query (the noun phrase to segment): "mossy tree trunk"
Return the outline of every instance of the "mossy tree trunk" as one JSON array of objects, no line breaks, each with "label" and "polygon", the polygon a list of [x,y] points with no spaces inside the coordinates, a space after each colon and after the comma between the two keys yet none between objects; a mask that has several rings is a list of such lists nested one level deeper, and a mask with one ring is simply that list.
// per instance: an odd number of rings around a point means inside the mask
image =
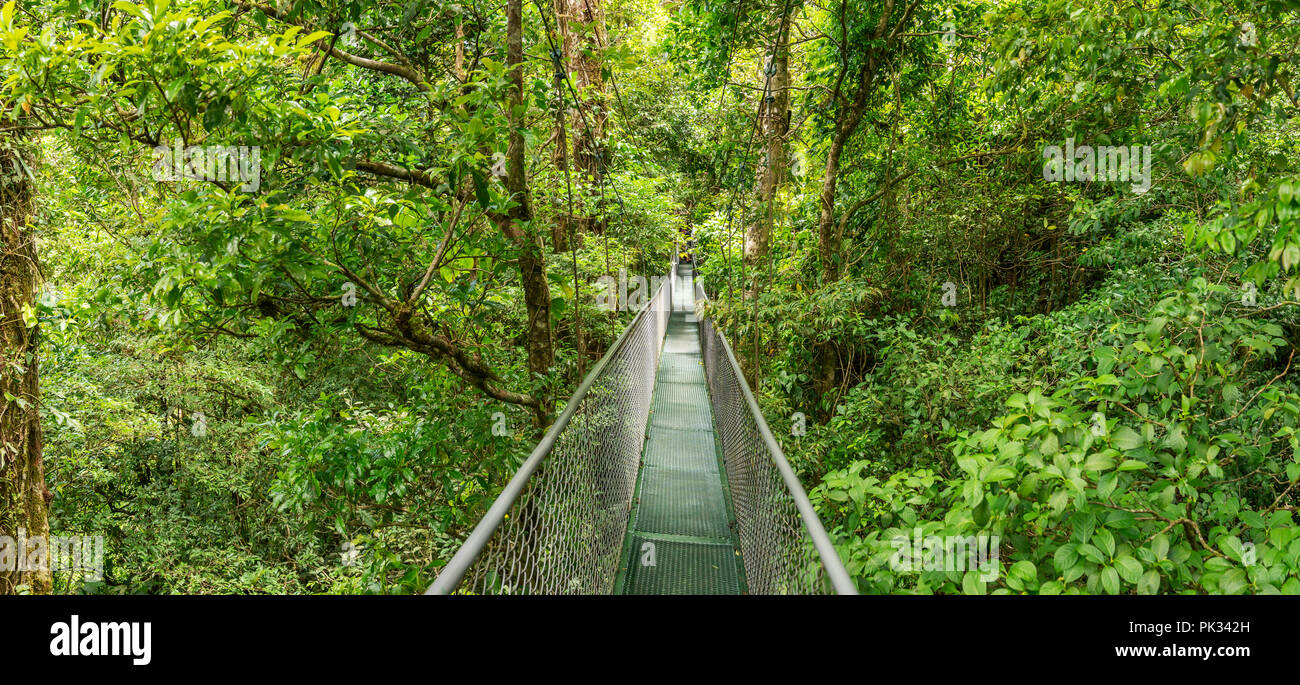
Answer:
[{"label": "mossy tree trunk", "polygon": [[18,537],[41,538],[49,542],[48,500],[52,497],[46,487],[42,459],[42,435],[37,408],[39,399],[37,337],[34,308],[39,272],[34,232],[30,223],[33,201],[30,171],[33,161],[25,147],[28,142],[14,133],[0,133],[0,536],[9,536],[9,549],[0,549],[0,594],[12,594],[23,584],[34,593],[49,594],[52,586],[47,547],[40,553],[34,545],[25,559],[19,559]]}]

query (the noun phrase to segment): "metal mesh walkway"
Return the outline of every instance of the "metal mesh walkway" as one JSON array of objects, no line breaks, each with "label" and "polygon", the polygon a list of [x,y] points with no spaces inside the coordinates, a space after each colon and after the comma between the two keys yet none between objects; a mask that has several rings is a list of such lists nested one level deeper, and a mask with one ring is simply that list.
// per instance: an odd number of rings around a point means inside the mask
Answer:
[{"label": "metal mesh walkway", "polygon": [[678,276],[673,288],[674,300],[655,383],[650,421],[626,545],[624,563],[616,588],[626,594],[740,594],[743,590],[743,570],[732,532],[732,519],[721,470],[699,339],[699,326],[693,315],[694,292],[689,279]]},{"label": "metal mesh walkway", "polygon": [[432,594],[855,594],[856,590],[801,485],[771,433],[722,332],[707,319],[695,320],[694,302],[707,299],[690,266],[674,264],[673,271],[575,391],[556,420],[426,592]]}]

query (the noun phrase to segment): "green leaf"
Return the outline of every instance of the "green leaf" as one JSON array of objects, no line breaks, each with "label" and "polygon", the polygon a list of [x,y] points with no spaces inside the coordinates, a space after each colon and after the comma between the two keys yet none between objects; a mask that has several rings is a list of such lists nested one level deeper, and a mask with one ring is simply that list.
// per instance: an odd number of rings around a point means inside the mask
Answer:
[{"label": "green leaf", "polygon": [[140,8],[134,3],[124,0],[117,0],[112,3],[111,7],[137,18],[145,18]]},{"label": "green leaf", "polygon": [[1112,438],[1112,444],[1121,449],[1128,450],[1132,450],[1141,447],[1144,443],[1142,436],[1132,429],[1124,425],[1114,432]]},{"label": "green leaf", "polygon": [[1062,573],[1066,570],[1074,566],[1078,561],[1078,556],[1077,548],[1072,544],[1066,544],[1058,548],[1054,555],[1054,564],[1057,571]]},{"label": "green leaf", "polygon": [[1117,558],[1115,563],[1119,574],[1125,582],[1132,584],[1136,584],[1139,580],[1142,574],[1142,564],[1129,555],[1125,554]]},{"label": "green leaf", "polygon": [[1102,453],[1091,453],[1085,461],[1083,468],[1086,471],[1099,471],[1110,468],[1114,466],[1114,459],[1109,455]]},{"label": "green leaf", "polygon": [[1000,466],[991,470],[985,480],[985,482],[997,482],[1010,479],[1015,478],[1017,474],[1015,470],[1006,466]]},{"label": "green leaf", "polygon": [[1243,548],[1240,540],[1235,536],[1222,536],[1217,542],[1218,547],[1232,560],[1241,563],[1243,558]]},{"label": "green leaf", "polygon": [[1169,541],[1167,535],[1161,533],[1152,540],[1151,549],[1157,560],[1163,560],[1167,557],[1169,549]]},{"label": "green leaf", "polygon": [[1155,317],[1149,322],[1144,331],[1149,340],[1153,340],[1157,337],[1167,324],[1168,320],[1164,317]]},{"label": "green leaf", "polygon": [[1091,544],[1081,544],[1078,549],[1079,554],[1098,564],[1104,563],[1106,559],[1105,555],[1095,546]]},{"label": "green leaf", "polygon": [[1101,584],[1106,593],[1114,595],[1119,593],[1120,583],[1118,574],[1114,568],[1109,566],[1102,569],[1101,576]]},{"label": "green leaf", "polygon": [[182,76],[175,79],[168,84],[165,90],[165,95],[168,102],[175,102],[180,91],[189,80],[189,76]]},{"label": "green leaf", "polygon": [[1159,574],[1155,569],[1151,569],[1141,576],[1136,585],[1138,594],[1147,595],[1153,595],[1158,593],[1160,586],[1160,578]]},{"label": "green leaf", "polygon": [[490,197],[487,186],[486,179],[478,173],[472,173],[472,179],[477,201],[481,208],[486,209],[490,206]]},{"label": "green leaf", "polygon": [[1063,488],[1052,493],[1049,498],[1048,503],[1054,513],[1059,514],[1063,512],[1069,501],[1069,493]]},{"label": "green leaf", "polygon": [[1231,568],[1219,577],[1218,588],[1220,593],[1230,595],[1241,594],[1246,590],[1249,584],[1245,574],[1240,568]]},{"label": "green leaf", "polygon": [[316,41],[333,35],[333,33],[327,31],[319,30],[317,31],[302,37],[298,41],[297,46],[300,50],[305,48]]},{"label": "green leaf", "polygon": [[1092,537],[1093,540],[1102,551],[1104,551],[1107,557],[1113,557],[1116,547],[1114,536],[1110,531],[1104,528],[1099,528]]}]

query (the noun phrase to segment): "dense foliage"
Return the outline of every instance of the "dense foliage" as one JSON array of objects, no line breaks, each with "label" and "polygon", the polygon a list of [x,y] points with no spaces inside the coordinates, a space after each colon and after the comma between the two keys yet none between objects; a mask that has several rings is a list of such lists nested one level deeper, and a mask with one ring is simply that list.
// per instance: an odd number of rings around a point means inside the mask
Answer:
[{"label": "dense foliage", "polygon": [[[429,584],[526,455],[556,410],[632,315],[598,307],[600,276],[663,273],[675,248],[690,252],[759,400],[863,593],[1299,593],[1300,389],[1291,365],[1300,333],[1300,132],[1296,125],[1300,1],[906,0],[607,0],[491,3],[443,1],[11,0],[0,13],[0,144],[26,146],[44,288],[23,325],[39,332],[45,465],[53,533],[105,535],[109,562],[102,583],[56,577],[58,592],[417,592]],[[903,569],[895,562],[899,538],[983,535],[1000,539],[1001,571]],[[230,175],[212,176],[225,157],[193,158],[192,147],[234,154]],[[1050,150],[1088,153],[1054,168]]]}]

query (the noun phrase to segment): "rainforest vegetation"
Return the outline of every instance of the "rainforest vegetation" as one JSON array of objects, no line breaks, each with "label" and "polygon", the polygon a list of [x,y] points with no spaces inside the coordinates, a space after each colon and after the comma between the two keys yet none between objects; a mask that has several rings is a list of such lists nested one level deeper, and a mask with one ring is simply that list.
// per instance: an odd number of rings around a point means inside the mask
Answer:
[{"label": "rainforest vegetation", "polygon": [[[703,311],[725,331],[761,406],[861,593],[1299,594],[1300,382],[1293,361],[1300,331],[1300,0],[46,0],[6,0],[0,21],[0,534],[103,535],[104,577],[0,570],[0,593],[417,593],[430,584],[635,312],[599,306],[601,277],[666,274],[674,254],[690,253],[710,300]],[[900,570],[890,563],[898,537],[990,534],[1001,537],[1001,574]]]}]

